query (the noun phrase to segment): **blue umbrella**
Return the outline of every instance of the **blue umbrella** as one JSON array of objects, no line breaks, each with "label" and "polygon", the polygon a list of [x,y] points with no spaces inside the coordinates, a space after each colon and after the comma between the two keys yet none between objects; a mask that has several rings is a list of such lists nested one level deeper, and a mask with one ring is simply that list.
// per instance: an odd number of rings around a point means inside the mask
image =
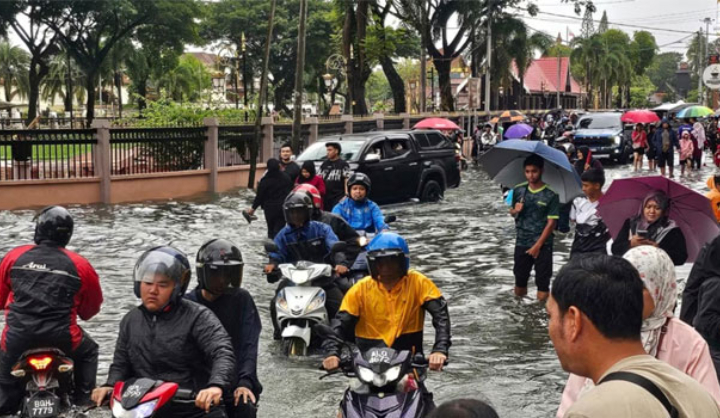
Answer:
[{"label": "blue umbrella", "polygon": [[534,129],[531,125],[520,123],[519,124],[515,124],[509,127],[505,132],[504,137],[510,139],[518,139],[523,138],[531,134]]},{"label": "blue umbrella", "polygon": [[542,179],[554,191],[559,194],[560,203],[567,203],[576,197],[582,194],[582,183],[577,173],[565,153],[548,146],[539,141],[511,140],[506,140],[497,145],[480,157],[479,161],[483,169],[497,182],[508,187],[512,187],[526,181],[524,173],[524,160],[531,155],[537,155],[545,160],[545,165]]}]

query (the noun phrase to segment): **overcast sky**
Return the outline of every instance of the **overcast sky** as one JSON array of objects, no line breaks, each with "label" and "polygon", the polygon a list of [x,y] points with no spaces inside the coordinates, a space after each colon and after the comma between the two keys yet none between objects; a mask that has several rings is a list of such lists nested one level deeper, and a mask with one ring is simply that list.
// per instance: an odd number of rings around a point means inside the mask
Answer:
[{"label": "overcast sky", "polygon": [[[594,15],[596,29],[603,12],[606,10],[610,27],[624,30],[630,34],[638,30],[647,30],[653,34],[662,51],[675,51],[684,53],[692,32],[697,32],[701,27],[705,30],[704,18],[711,17],[710,34],[711,40],[717,38],[718,4],[716,0],[596,0],[597,11]],[[565,40],[567,28],[578,37],[580,34],[582,16],[575,15],[572,4],[561,3],[560,0],[538,0],[533,2],[539,6],[540,12],[536,17],[526,17],[526,22],[531,28],[549,33],[555,38],[560,31]],[[571,16],[570,18],[561,17],[556,15]]]}]

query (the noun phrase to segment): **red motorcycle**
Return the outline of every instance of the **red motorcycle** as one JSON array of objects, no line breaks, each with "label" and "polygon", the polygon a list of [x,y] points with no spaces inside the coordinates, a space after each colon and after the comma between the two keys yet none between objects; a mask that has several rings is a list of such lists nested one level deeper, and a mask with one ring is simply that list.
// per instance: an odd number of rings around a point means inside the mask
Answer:
[{"label": "red motorcycle", "polygon": [[172,403],[181,403],[194,404],[196,395],[193,391],[179,388],[178,384],[166,382],[145,378],[140,378],[117,383],[114,387],[110,402],[110,408],[114,418],[144,418],[153,417],[165,407]]}]

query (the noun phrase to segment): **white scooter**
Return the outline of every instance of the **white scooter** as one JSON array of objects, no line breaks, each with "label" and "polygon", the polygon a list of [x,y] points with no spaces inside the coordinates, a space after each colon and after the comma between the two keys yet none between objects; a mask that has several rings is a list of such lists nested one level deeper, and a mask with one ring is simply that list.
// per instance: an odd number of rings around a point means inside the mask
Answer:
[{"label": "white scooter", "polygon": [[[294,264],[288,263],[279,265],[280,278],[287,280],[289,285],[278,291],[275,299],[276,317],[272,319],[279,325],[284,352],[289,356],[306,356],[313,339],[312,327],[317,324],[329,324],[329,316],[326,307],[326,293],[322,286],[333,280],[333,270],[330,264],[319,264],[306,261],[299,261]],[[332,252],[342,252],[345,248],[345,243],[339,242],[333,246]],[[264,245],[267,252],[277,252],[277,246],[273,243],[268,243]]]}]

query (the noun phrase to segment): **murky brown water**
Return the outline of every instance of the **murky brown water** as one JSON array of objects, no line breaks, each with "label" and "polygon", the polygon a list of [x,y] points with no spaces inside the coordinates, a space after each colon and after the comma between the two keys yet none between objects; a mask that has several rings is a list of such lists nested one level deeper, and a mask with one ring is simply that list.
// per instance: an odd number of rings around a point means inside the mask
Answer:
[{"label": "murky brown water", "polygon": [[[444,293],[450,305],[453,337],[450,364],[443,373],[430,373],[428,384],[438,403],[461,396],[488,399],[505,418],[548,417],[554,415],[566,377],[560,367],[548,337],[543,306],[530,299],[518,300],[512,296],[512,260],[514,241],[514,226],[501,200],[499,189],[484,173],[472,169],[465,172],[462,187],[447,192],[445,201],[439,204],[406,204],[385,208],[386,213],[398,215],[399,221],[392,226],[409,239],[413,266],[432,278]],[[103,206],[71,207],[76,219],[76,233],[69,247],[89,259],[100,274],[105,300],[101,313],[84,326],[101,345],[100,381],[104,378],[111,359],[119,321],[129,308],[139,304],[132,291],[132,268],[140,253],[153,246],[169,243],[186,252],[194,261],[194,254],[204,241],[216,237],[228,238],[241,246],[246,262],[244,286],[255,296],[264,326],[261,338],[259,373],[265,389],[261,401],[261,417],[332,417],[348,380],[338,376],[318,381],[320,356],[292,361],[281,355],[279,347],[272,339],[267,305],[273,293],[273,286],[268,284],[260,271],[265,258],[261,243],[266,233],[263,219],[249,226],[239,213],[252,199],[252,192],[242,191],[214,197],[202,197],[191,201]],[[0,255],[15,246],[31,241],[33,211],[0,212]],[[571,235],[557,240],[555,255],[555,271],[567,260]],[[708,168],[681,181],[704,193],[705,181],[712,171]],[[627,167],[608,167],[608,179],[634,175]],[[689,271],[689,265],[678,269],[683,282]],[[426,332],[428,343],[432,333]]]}]

